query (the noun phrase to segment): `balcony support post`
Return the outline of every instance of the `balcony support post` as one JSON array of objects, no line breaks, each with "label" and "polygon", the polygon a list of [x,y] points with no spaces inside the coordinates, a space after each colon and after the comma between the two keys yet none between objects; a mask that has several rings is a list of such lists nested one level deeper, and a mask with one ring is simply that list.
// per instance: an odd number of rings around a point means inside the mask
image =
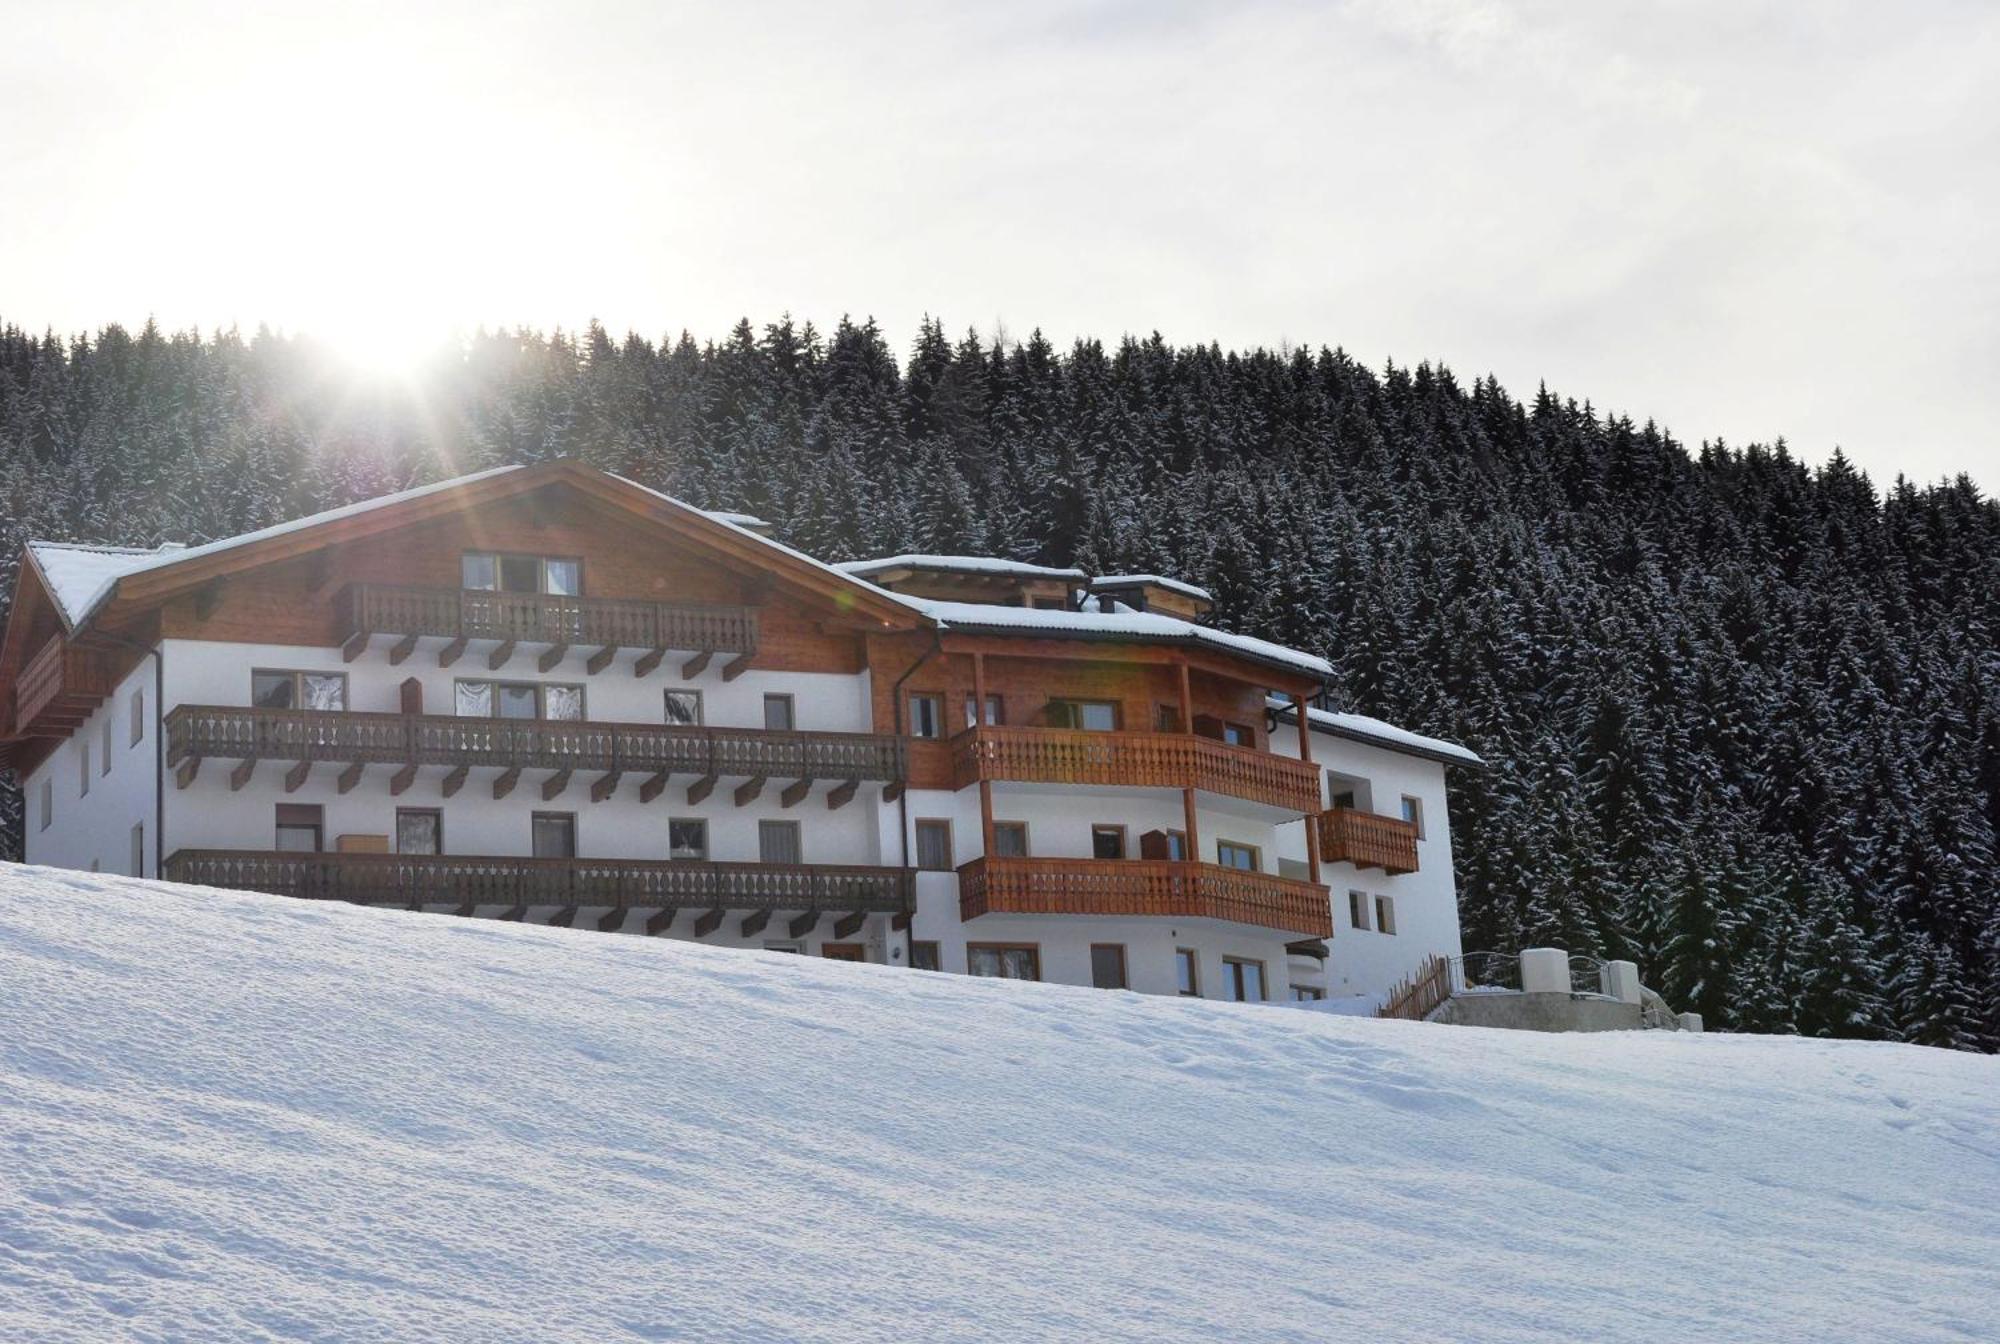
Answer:
[{"label": "balcony support post", "polygon": [[[1183,859],[1188,862],[1199,862],[1202,854],[1197,821],[1196,790],[1192,787],[1183,788],[1183,799],[1186,852]],[[1192,735],[1193,721],[1190,670],[1184,658],[1176,659],[1178,699],[1182,733]]]},{"label": "balcony support post", "polygon": [[[994,854],[995,836],[991,781],[982,770],[979,786],[981,837],[981,854],[990,857]],[[983,652],[975,651],[973,657],[974,706],[973,711],[975,740],[979,728],[983,725],[987,700],[987,685]]]},{"label": "balcony support post", "polygon": [[[1291,697],[1296,716],[1300,758],[1309,764],[1313,761],[1310,732],[1309,711],[1305,696],[1296,693]],[[1304,822],[1309,880],[1316,883],[1321,882],[1320,857],[1315,817],[1308,815]],[[1315,789],[1319,789],[1317,771],[1315,777]]]}]

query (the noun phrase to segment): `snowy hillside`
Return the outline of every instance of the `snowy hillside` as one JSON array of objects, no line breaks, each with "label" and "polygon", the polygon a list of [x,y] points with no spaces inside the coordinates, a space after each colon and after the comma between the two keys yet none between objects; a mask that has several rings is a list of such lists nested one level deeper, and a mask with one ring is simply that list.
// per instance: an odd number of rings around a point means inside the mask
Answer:
[{"label": "snowy hillside", "polygon": [[957,978],[572,931],[324,906],[31,869],[0,868],[0,1337],[8,1340],[1411,1339],[1992,1340],[2000,1329],[2000,1059],[1901,1046],[1681,1035],[1531,1036]]}]

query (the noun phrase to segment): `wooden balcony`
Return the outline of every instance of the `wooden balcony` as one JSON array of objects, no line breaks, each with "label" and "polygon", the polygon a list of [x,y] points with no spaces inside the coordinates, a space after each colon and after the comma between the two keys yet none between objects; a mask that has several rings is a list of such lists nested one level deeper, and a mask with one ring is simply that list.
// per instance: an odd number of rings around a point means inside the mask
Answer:
[{"label": "wooden balcony", "polygon": [[14,689],[13,728],[14,736],[63,736],[80,726],[112,690],[110,674],[101,656],[76,649],[63,635],[53,636],[24,666],[16,679]]},{"label": "wooden balcony", "polygon": [[822,913],[837,916],[836,936],[850,936],[868,913],[907,916],[913,909],[912,871],[902,868],[614,859],[549,859],[501,856],[418,856],[365,853],[290,853],[186,849],[169,856],[162,876],[170,881],[319,900],[416,908],[426,905],[452,905],[468,916],[479,906],[507,906],[508,917],[522,918],[529,906],[562,906],[571,921],[577,907],[609,907],[598,926],[616,928],[628,910],[655,910],[646,932],[658,934],[671,926],[677,910],[705,911],[692,927],[699,938],[719,927],[726,911],[751,912],[742,931],[746,937],[764,929],[773,913],[799,912],[782,927],[798,938],[816,926]]},{"label": "wooden balcony", "polygon": [[1161,917],[1214,919],[1281,930],[1296,937],[1330,937],[1332,925],[1328,888],[1319,884],[1203,863],[1139,860],[1058,859],[1032,857],[978,859],[959,868],[961,918],[968,921],[986,914],[1016,914]]},{"label": "wooden balcony", "polygon": [[261,760],[290,763],[285,782],[288,793],[303,785],[315,763],[341,765],[340,791],[352,789],[370,764],[396,767],[389,786],[398,795],[411,784],[418,766],[449,766],[444,788],[448,797],[464,784],[470,767],[498,768],[494,797],[511,792],[522,770],[556,772],[539,784],[546,799],[567,789],[573,771],[592,775],[591,800],[608,799],[626,774],[641,778],[640,799],[651,803],[675,776],[689,779],[688,802],[700,803],[724,777],[743,780],[733,795],[740,806],[755,799],[767,780],[789,781],[780,799],[787,808],[802,800],[817,782],[832,783],[827,805],[837,808],[853,797],[861,782],[881,782],[899,791],[907,775],[907,742],[900,736],[649,724],[574,722],[180,705],[166,718],[167,758],[181,788],[192,782],[205,759],[236,760],[231,788],[243,788]]},{"label": "wooden balcony", "polygon": [[1359,868],[1380,868],[1392,876],[1414,872],[1419,868],[1417,828],[1407,820],[1348,809],[1336,809],[1320,814],[1317,820],[1321,862],[1345,862]]},{"label": "wooden balcony", "polygon": [[485,659],[493,670],[504,666],[522,643],[540,647],[539,667],[549,671],[574,646],[594,650],[586,666],[593,675],[605,669],[620,649],[642,650],[634,671],[642,677],[656,668],[669,651],[690,651],[696,655],[680,669],[684,680],[700,674],[717,654],[734,655],[723,669],[725,681],[741,674],[758,645],[758,618],[755,609],[741,606],[667,604],[647,601],[356,583],[343,591],[344,657],[351,662],[366,650],[373,635],[391,635],[390,662],[397,665],[413,652],[420,637],[437,637],[448,641],[439,654],[440,666],[452,666],[473,640],[494,642]]},{"label": "wooden balcony", "polygon": [[1197,789],[1258,802],[1305,816],[1321,806],[1318,768],[1310,762],[1227,744],[1191,733],[1099,732],[1049,728],[984,726],[964,731],[951,740],[956,788],[986,780]]}]

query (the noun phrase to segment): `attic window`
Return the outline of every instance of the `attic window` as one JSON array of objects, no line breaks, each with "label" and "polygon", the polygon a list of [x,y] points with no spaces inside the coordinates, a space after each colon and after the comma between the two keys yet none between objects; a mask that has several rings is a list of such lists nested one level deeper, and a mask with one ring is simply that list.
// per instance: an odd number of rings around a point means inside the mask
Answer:
[{"label": "attic window", "polygon": [[581,562],[577,559],[501,553],[467,552],[462,557],[462,587],[468,590],[579,596]]}]

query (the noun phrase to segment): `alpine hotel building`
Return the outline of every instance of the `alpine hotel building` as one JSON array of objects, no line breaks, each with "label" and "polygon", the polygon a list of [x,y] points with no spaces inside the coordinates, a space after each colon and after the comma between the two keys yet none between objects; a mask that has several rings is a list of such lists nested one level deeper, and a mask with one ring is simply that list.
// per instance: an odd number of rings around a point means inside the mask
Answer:
[{"label": "alpine hotel building", "polygon": [[912,556],[828,566],[764,537],[757,519],[702,510],[571,461],[483,472],[203,546],[145,551],[36,541],[26,549],[0,653],[0,728],[25,796],[29,862],[412,910],[494,917],[985,975],[1257,1001],[1382,992],[1431,954],[1460,951],[1446,795],[1447,768],[1480,764],[1467,750],[1362,717],[1308,708],[1329,670],[1319,658],[1205,625],[1206,593],[1156,575],[1104,577],[975,557]]}]

